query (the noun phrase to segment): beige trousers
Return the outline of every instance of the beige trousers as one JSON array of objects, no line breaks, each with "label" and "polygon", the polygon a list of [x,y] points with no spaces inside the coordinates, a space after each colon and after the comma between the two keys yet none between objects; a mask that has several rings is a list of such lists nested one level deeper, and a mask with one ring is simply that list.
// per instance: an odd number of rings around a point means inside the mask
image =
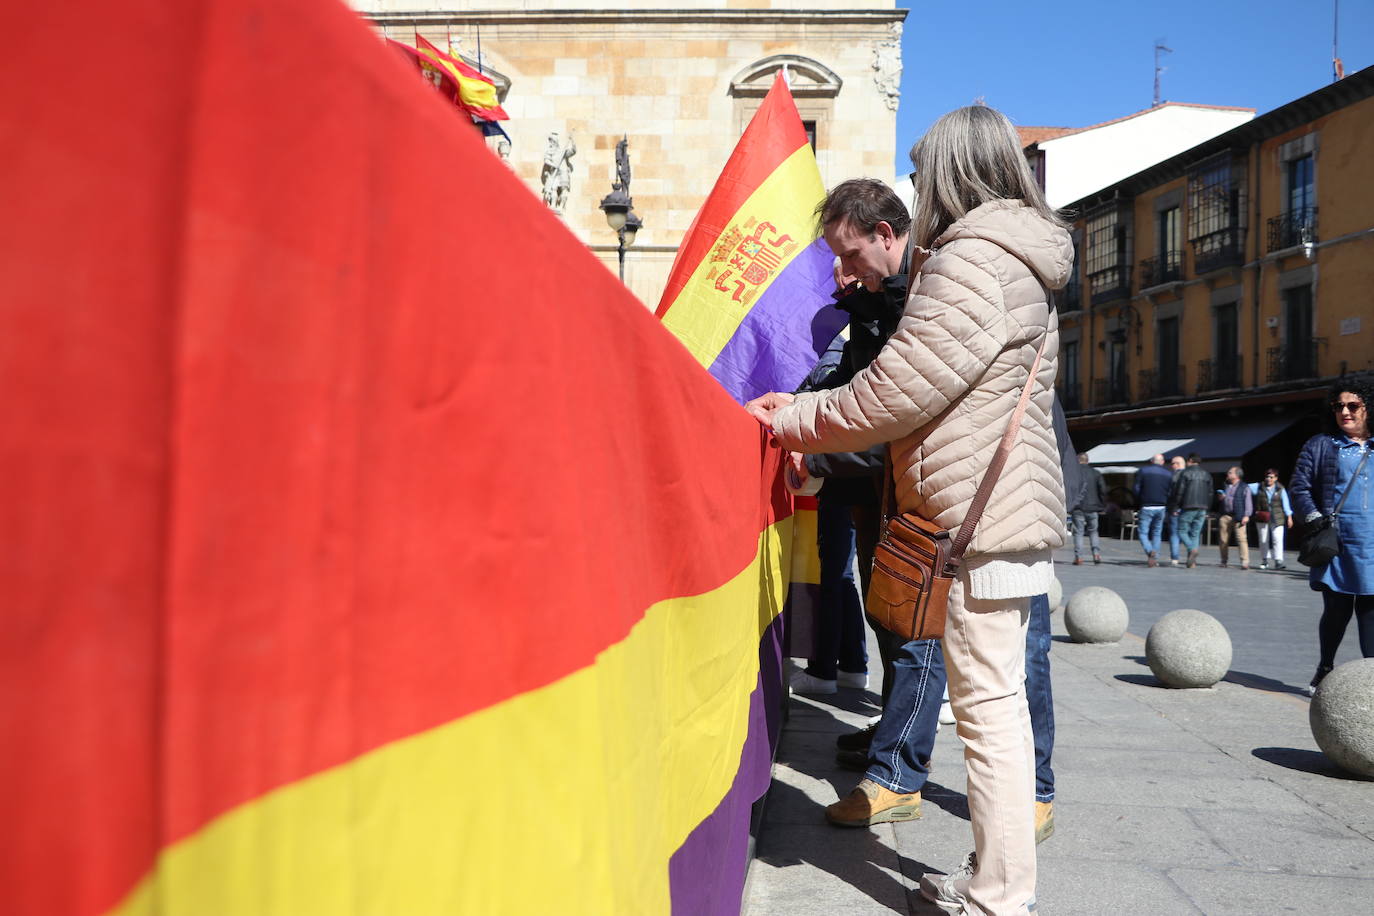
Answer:
[{"label": "beige trousers", "polygon": [[967,912],[992,916],[1019,916],[1028,912],[1027,903],[1034,897],[1036,882],[1036,852],[1034,838],[1034,746],[1024,684],[1024,666],[1029,598],[981,600],[969,596],[967,573],[962,571],[951,588],[948,619],[943,642],[951,702],[965,749],[969,804],[978,866],[966,890]]},{"label": "beige trousers", "polygon": [[1242,565],[1248,566],[1249,562],[1248,532],[1245,526],[1241,526],[1239,518],[1229,515],[1222,515],[1219,519],[1219,530],[1220,562],[1224,564],[1228,562],[1228,548],[1233,532],[1238,545]]}]

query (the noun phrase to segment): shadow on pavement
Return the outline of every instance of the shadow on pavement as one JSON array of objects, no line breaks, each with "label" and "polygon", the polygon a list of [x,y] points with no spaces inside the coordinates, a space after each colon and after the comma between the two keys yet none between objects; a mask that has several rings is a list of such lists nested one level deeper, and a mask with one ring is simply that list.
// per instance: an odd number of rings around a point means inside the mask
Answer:
[{"label": "shadow on pavement", "polygon": [[1261,747],[1253,750],[1252,755],[1263,761],[1295,771],[1350,781],[1369,782],[1367,778],[1344,771],[1338,767],[1324,754],[1314,750],[1276,747]]},{"label": "shadow on pavement", "polygon": [[926,784],[922,790],[922,796],[923,804],[928,803],[933,804],[950,814],[968,822],[970,818],[967,798],[965,794],[948,789],[928,777]]},{"label": "shadow on pavement", "polygon": [[1288,684],[1268,677],[1239,671],[1229,671],[1223,680],[1245,687],[1278,693],[1287,693],[1307,697],[1306,688]]},{"label": "shadow on pavement", "polygon": [[[871,830],[863,828],[834,828],[820,844],[790,842],[785,824],[773,824],[770,829],[771,836],[761,839],[757,857],[770,866],[781,868],[805,864],[826,871],[885,906],[895,899],[904,899],[907,894],[907,887],[887,871],[884,865],[895,857],[901,873],[913,881],[919,881],[920,875],[934,870],[931,866],[903,855],[883,844]],[[770,789],[770,806],[776,802],[794,812],[814,808],[817,823],[824,823],[822,806],[812,801],[799,789],[774,780]]]},{"label": "shadow on pavement", "polygon": [[1140,686],[1162,689],[1171,689],[1157,679],[1154,675],[1136,674],[1119,674],[1114,676],[1116,680],[1135,685]]}]

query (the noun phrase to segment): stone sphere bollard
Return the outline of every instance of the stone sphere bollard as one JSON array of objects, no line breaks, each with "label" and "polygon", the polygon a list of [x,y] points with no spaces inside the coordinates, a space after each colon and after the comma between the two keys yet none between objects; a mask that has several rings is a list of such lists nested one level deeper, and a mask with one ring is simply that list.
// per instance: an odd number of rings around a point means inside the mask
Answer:
[{"label": "stone sphere bollard", "polygon": [[1069,635],[1074,642],[1085,643],[1115,643],[1125,634],[1129,620],[1128,609],[1123,599],[1111,589],[1099,586],[1088,586],[1076,592],[1069,600],[1066,606],[1064,622]]},{"label": "stone sphere bollard", "polygon": [[1048,602],[1051,613],[1059,610],[1063,604],[1063,587],[1056,575],[1052,580],[1048,593]]},{"label": "stone sphere bollard", "polygon": [[1150,669],[1159,680],[1169,687],[1188,688],[1210,687],[1224,677],[1232,660],[1232,643],[1224,626],[1212,616],[1199,610],[1181,609],[1167,613],[1151,627],[1146,640],[1146,657]]},{"label": "stone sphere bollard", "polygon": [[1337,667],[1321,681],[1311,703],[1309,713],[1310,725],[1316,742],[1325,755],[1341,768],[1355,774],[1374,778],[1374,658],[1366,658],[1348,662]]}]

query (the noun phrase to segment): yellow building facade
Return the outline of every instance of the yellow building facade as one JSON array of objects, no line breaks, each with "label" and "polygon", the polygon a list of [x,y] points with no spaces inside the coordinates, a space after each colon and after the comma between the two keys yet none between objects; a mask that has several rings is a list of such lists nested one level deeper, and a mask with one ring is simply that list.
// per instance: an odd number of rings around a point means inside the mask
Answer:
[{"label": "yellow building facade", "polygon": [[1301,441],[1319,429],[1325,388],[1339,376],[1374,371],[1374,136],[1374,67],[1310,94],[1070,205],[1078,257],[1074,282],[1060,299],[1062,337],[1060,395],[1077,445],[1114,444],[1118,462],[1135,465],[1155,452],[1199,451],[1212,470],[1239,463],[1252,481],[1271,464],[1287,473]]}]

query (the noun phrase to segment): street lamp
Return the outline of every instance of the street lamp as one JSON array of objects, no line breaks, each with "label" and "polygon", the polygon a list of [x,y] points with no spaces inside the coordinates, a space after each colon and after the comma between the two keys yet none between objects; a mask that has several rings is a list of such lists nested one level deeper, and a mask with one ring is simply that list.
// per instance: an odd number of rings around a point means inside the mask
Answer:
[{"label": "street lamp", "polygon": [[601,200],[599,207],[604,213],[609,227],[618,234],[619,278],[624,283],[625,249],[634,244],[638,231],[643,224],[639,216],[633,212],[633,200],[628,194],[631,174],[628,152],[628,139],[623,136],[616,148],[616,166],[617,180],[612,183],[612,192]]}]

